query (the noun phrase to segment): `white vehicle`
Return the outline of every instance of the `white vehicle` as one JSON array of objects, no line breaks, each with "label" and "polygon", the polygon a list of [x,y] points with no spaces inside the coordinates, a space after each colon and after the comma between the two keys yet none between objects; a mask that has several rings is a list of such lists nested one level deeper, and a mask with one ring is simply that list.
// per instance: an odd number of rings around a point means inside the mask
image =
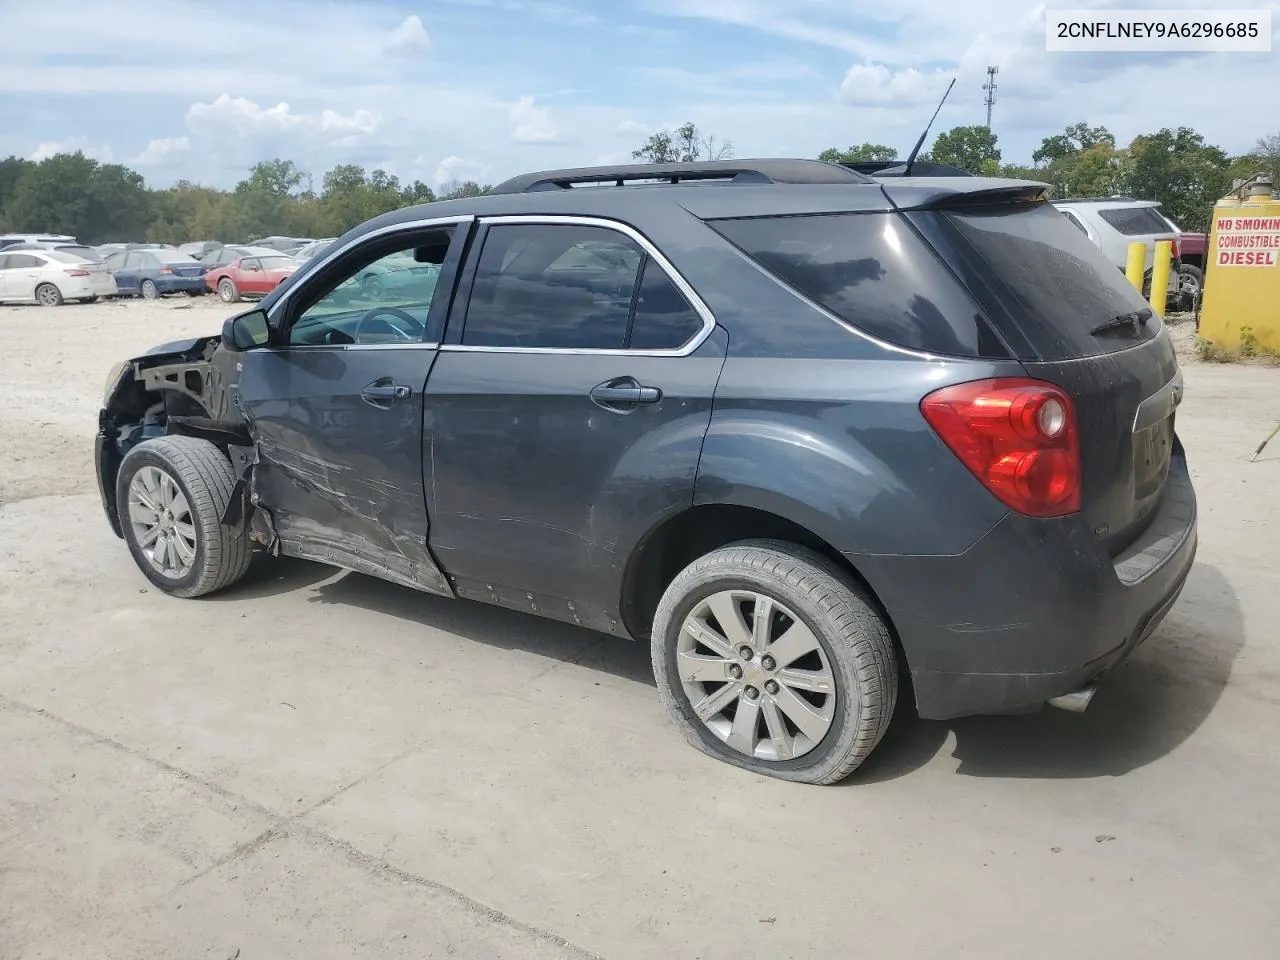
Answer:
[{"label": "white vehicle", "polygon": [[1056,200],[1053,205],[1088,237],[1119,270],[1126,270],[1129,243],[1143,241],[1147,246],[1144,270],[1144,296],[1148,294],[1157,241],[1167,240],[1172,242],[1172,262],[1168,282],[1168,294],[1175,297],[1179,291],[1179,234],[1159,212],[1160,204],[1154,201],[1145,201],[1122,197]]},{"label": "white vehicle", "polygon": [[295,259],[302,263],[318,255],[326,249],[337,238],[326,238],[311,241],[296,251],[293,255]]},{"label": "white vehicle", "polygon": [[104,264],[92,262],[57,250],[28,250],[12,253],[0,252],[0,302],[8,301],[35,302],[45,306],[57,306],[68,300],[94,301],[103,296],[115,296],[119,292],[114,277]]},{"label": "white vehicle", "polygon": [[17,244],[32,243],[46,244],[57,243],[68,243],[73,244],[77,242],[75,238],[67,235],[43,234],[0,234],[0,250]]}]

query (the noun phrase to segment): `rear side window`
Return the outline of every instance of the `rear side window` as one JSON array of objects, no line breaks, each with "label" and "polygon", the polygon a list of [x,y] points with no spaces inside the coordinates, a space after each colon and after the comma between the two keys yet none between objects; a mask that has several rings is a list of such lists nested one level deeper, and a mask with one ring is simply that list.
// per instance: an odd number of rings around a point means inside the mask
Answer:
[{"label": "rear side window", "polygon": [[787,216],[709,221],[709,225],[779,279],[851,325],[885,342],[922,351],[964,357],[1004,357],[1008,354],[968,296],[935,255],[906,222],[891,213]]},{"label": "rear side window", "polygon": [[624,234],[602,227],[555,224],[497,224],[489,228],[480,257],[465,320],[462,339],[464,345],[548,349],[599,349],[672,350],[681,348],[700,331],[703,321],[664,270]]},{"label": "rear side window", "polygon": [[1161,324],[1154,316],[1143,327],[1131,328],[1123,335],[1097,336],[1091,332],[1100,324],[1147,306],[1146,302],[1108,258],[1048,203],[1010,204],[954,212],[919,214],[922,222],[935,217],[959,235],[955,267],[989,315],[1015,327],[1036,354],[1021,359],[1062,360],[1125,349],[1157,335]]},{"label": "rear side window", "polygon": [[1145,207],[1131,207],[1125,208],[1101,209],[1097,211],[1102,220],[1121,233],[1127,236],[1142,236],[1154,234],[1163,234],[1172,232],[1168,223],[1156,212],[1155,208]]}]

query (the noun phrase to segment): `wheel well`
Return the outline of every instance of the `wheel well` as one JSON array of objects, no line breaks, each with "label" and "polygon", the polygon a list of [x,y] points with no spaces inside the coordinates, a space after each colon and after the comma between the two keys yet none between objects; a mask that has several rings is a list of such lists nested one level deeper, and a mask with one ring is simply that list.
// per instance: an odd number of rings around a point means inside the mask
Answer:
[{"label": "wheel well", "polygon": [[855,567],[834,547],[801,525],[775,514],[749,507],[716,504],[696,506],[666,521],[647,534],[633,553],[625,573],[621,609],[624,624],[631,635],[640,639],[649,639],[653,617],[664,590],[679,572],[700,556],[731,543],[749,539],[769,539],[785,541],[809,548],[829,559],[863,588],[887,624],[896,645],[897,639],[891,620],[874,591]]}]

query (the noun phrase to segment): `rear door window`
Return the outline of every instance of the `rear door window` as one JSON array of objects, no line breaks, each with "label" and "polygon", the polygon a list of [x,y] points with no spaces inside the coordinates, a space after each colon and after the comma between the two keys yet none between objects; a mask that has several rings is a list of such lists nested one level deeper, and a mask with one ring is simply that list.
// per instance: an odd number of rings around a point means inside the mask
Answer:
[{"label": "rear door window", "polygon": [[1004,204],[946,212],[912,214],[927,235],[937,228],[954,268],[1009,342],[1022,341],[1031,353],[1016,349],[1021,360],[1058,360],[1109,353],[1155,337],[1161,329],[1159,318],[1152,316],[1144,323],[1100,336],[1093,333],[1096,327],[1119,316],[1148,308],[1146,301],[1104,254],[1048,203]]},{"label": "rear door window", "polygon": [[776,277],[844,321],[883,341],[916,350],[962,357],[1008,357],[1008,351],[995,336],[973,302],[935,254],[901,217],[891,214],[838,214],[786,216],[708,221],[709,225]]},{"label": "rear door window", "polygon": [[1123,208],[1101,209],[1097,211],[1102,220],[1121,233],[1127,236],[1145,236],[1155,234],[1164,234],[1172,232],[1169,226],[1153,207],[1129,207]]}]

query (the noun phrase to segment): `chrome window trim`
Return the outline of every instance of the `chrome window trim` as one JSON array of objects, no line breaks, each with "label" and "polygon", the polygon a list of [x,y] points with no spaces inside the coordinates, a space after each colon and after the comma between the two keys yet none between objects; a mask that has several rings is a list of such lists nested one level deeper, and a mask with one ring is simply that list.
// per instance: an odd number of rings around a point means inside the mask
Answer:
[{"label": "chrome window trim", "polygon": [[695,335],[678,348],[651,350],[596,348],[486,346],[446,343],[440,347],[440,351],[457,352],[583,355],[615,356],[682,357],[693,353],[705,342],[716,326],[715,317],[702,299],[657,247],[635,228],[623,222],[602,217],[567,215],[495,215],[480,218],[481,224],[489,226],[512,225],[562,225],[598,227],[620,233],[632,241],[660,266],[701,318],[703,326]]},{"label": "chrome window trim", "polygon": [[393,349],[402,350],[438,350],[442,348],[439,342],[405,341],[384,343],[356,344],[288,344],[272,347],[262,347],[252,348],[254,352],[277,353],[300,350],[373,351]]}]

